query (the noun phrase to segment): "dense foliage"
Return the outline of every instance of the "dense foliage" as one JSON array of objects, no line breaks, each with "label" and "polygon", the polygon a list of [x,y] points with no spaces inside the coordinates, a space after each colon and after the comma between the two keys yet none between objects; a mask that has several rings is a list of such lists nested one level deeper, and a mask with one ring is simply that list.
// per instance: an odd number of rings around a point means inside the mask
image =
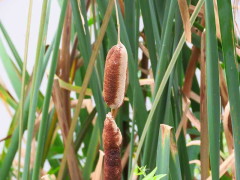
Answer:
[{"label": "dense foliage", "polygon": [[[116,123],[122,133],[123,140],[121,149],[122,179],[202,179],[240,179],[240,126],[239,61],[240,51],[233,14],[234,10],[230,0],[117,0],[118,6],[121,42],[127,48],[128,58],[128,86],[123,104],[116,112]],[[4,24],[0,22],[0,62],[5,68],[14,92],[9,91],[4,84],[4,79],[0,81],[0,98],[7,108],[0,111],[6,111],[10,108],[13,113],[11,124],[7,135],[0,143],[5,143],[0,158],[0,179],[38,179],[42,177],[46,179],[90,179],[99,180],[102,176],[104,158],[102,136],[104,121],[109,110],[102,97],[105,60],[109,49],[117,43],[117,23],[113,0],[59,0],[61,10],[55,35],[51,44],[46,44],[49,16],[51,9],[51,0],[43,0],[39,33],[34,68],[31,74],[26,71],[29,35],[31,22],[32,0],[30,0],[24,57],[20,56],[6,30]],[[48,78],[46,91],[40,91],[44,75]],[[11,93],[16,93],[16,99]]]}]

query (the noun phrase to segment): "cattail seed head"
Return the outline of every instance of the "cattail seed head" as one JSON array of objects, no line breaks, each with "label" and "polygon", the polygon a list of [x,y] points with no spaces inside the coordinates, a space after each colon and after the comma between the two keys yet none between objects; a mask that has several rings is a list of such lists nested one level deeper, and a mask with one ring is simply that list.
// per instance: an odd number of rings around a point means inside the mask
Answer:
[{"label": "cattail seed head", "polygon": [[118,43],[118,44],[112,47],[109,51],[107,55],[105,67],[104,79],[103,96],[105,101],[110,108],[115,109],[119,108],[122,104],[124,99],[125,90],[126,82],[127,70],[128,60],[128,56],[127,51],[125,47],[122,43]]},{"label": "cattail seed head", "polygon": [[122,140],[122,136],[120,131],[115,122],[111,114],[112,113],[108,113],[104,122],[104,127],[102,137],[103,135],[103,143],[105,156],[104,157],[104,180],[121,180],[121,160],[120,151]]}]

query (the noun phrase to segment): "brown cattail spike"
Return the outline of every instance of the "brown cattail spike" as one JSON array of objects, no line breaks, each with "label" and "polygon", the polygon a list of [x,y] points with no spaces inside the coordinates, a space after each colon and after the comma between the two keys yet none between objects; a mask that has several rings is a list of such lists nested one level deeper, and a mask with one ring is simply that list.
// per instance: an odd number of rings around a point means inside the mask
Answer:
[{"label": "brown cattail spike", "polygon": [[127,51],[125,47],[122,43],[118,43],[118,44],[112,47],[109,51],[107,55],[105,67],[104,82],[103,93],[104,99],[107,104],[110,108],[115,109],[119,108],[122,104],[124,99],[127,72],[128,56]]},{"label": "brown cattail spike", "polygon": [[102,137],[103,135],[104,154],[105,152],[104,161],[104,180],[121,180],[121,162],[120,149],[122,141],[122,136],[120,131],[115,122],[111,114],[112,113],[108,113],[104,122],[104,127]]}]

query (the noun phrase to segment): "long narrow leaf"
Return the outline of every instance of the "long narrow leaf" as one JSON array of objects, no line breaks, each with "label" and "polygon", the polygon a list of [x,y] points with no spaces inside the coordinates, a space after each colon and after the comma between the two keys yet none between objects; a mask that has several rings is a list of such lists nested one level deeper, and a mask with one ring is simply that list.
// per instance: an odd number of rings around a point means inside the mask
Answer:
[{"label": "long narrow leaf", "polygon": [[220,101],[219,88],[218,55],[217,44],[216,33],[214,9],[212,0],[205,0],[206,22],[206,66],[207,88],[207,106],[209,138],[210,156],[210,160],[212,176],[213,179],[219,179],[219,162],[220,154],[219,156],[220,144]]},{"label": "long narrow leaf", "polygon": [[235,163],[236,167],[236,179],[240,179],[240,123],[240,105],[239,84],[239,80],[238,69],[236,65],[236,56],[234,44],[235,40],[234,35],[234,27],[233,23],[232,10],[231,2],[230,0],[224,1],[222,0],[218,0],[218,9],[220,24],[221,35],[222,41],[222,47],[224,59],[226,70],[226,76],[228,88],[228,93],[230,104],[230,109],[232,122],[232,126],[234,139]]}]

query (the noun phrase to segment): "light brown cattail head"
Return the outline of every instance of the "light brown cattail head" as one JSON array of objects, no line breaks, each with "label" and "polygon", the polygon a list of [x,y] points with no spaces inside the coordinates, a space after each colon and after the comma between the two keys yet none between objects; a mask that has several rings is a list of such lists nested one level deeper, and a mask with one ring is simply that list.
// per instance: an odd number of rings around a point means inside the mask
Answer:
[{"label": "light brown cattail head", "polygon": [[112,113],[108,113],[104,122],[104,127],[102,137],[103,135],[104,154],[105,152],[104,161],[104,180],[121,180],[121,160],[120,151],[122,140],[122,136],[120,131],[115,122],[111,114]]},{"label": "light brown cattail head", "polygon": [[119,108],[122,104],[124,99],[126,82],[127,70],[128,60],[128,56],[127,51],[125,47],[122,43],[118,43],[118,44],[112,47],[109,51],[107,55],[105,67],[104,79],[103,94],[104,99],[107,104],[110,108],[115,109]]}]

